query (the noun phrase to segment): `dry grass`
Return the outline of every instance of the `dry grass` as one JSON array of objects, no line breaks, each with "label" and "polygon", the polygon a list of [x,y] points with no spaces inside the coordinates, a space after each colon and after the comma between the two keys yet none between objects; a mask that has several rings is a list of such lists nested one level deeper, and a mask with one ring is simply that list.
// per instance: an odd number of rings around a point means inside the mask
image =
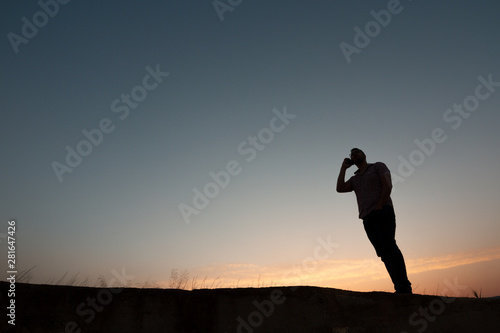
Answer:
[{"label": "dry grass", "polygon": [[180,273],[177,269],[172,269],[170,278],[169,287],[172,289],[186,289],[187,286],[189,282],[189,274],[186,269],[184,271]]},{"label": "dry grass", "polygon": [[[172,269],[169,281],[167,287],[161,286],[157,281],[153,280],[149,277],[145,282],[138,282],[124,287],[129,287],[155,289],[163,289],[165,288],[187,290],[211,289],[228,288],[241,288],[240,284],[240,280],[233,282],[233,286],[224,286],[224,282],[219,276],[210,281],[206,275],[201,281],[197,276],[191,277],[187,270],[180,271],[177,269]],[[70,276],[67,270],[63,275],[58,278],[53,277],[47,280],[44,284],[86,287],[105,288],[110,287],[105,276],[100,274],[92,284],[92,279],[88,276],[82,278],[80,271]],[[34,272],[36,265],[28,269],[20,271],[16,277],[16,281],[22,283],[30,283],[35,276]],[[261,280],[260,274],[256,282],[249,283],[246,287],[250,288],[256,286],[256,288],[273,287],[276,283],[267,284]]]},{"label": "dry grass", "polygon": [[482,298],[482,289],[481,289],[478,291],[474,289],[471,288],[472,295],[476,298]]},{"label": "dry grass", "polygon": [[33,277],[32,271],[33,271],[36,266],[34,266],[29,269],[25,270],[21,270],[16,277],[17,282],[28,283]]}]

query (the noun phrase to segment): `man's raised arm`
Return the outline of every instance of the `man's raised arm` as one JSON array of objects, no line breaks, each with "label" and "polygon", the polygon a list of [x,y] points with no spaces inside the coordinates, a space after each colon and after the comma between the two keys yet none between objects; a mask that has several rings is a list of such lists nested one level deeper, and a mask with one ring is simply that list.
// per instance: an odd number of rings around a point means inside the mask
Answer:
[{"label": "man's raised arm", "polygon": [[346,183],[345,180],[345,175],[347,168],[348,168],[353,165],[346,162],[347,159],[345,159],[342,164],[339,175],[337,181],[336,191],[340,193],[352,191],[352,187],[350,183]]}]

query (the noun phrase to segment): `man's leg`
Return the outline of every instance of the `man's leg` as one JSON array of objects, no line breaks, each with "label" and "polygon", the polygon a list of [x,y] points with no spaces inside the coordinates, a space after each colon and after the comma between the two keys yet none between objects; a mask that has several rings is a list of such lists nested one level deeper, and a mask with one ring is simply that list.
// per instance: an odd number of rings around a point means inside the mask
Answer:
[{"label": "man's leg", "polygon": [[395,239],[395,217],[393,208],[390,206],[384,206],[383,210],[371,212],[363,221],[366,233],[370,241],[376,250],[377,254],[384,263],[393,283],[397,293],[412,293],[411,284],[408,279],[403,255],[397,245]]}]

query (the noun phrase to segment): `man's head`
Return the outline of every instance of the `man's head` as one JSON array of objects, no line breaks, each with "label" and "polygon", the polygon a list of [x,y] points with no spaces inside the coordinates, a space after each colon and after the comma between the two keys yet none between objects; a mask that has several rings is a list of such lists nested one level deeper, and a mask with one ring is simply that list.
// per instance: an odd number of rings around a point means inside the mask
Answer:
[{"label": "man's head", "polygon": [[356,164],[360,163],[361,162],[366,161],[366,156],[362,150],[358,148],[354,148],[352,149],[351,150],[350,157],[352,161]]}]

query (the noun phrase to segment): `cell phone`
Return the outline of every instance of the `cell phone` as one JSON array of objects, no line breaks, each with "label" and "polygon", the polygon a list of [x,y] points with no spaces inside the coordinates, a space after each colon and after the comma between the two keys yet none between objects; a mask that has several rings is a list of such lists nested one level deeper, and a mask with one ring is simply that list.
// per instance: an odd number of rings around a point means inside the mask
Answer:
[{"label": "cell phone", "polygon": [[355,163],[349,158],[346,158],[345,160],[347,164],[352,165]]}]

